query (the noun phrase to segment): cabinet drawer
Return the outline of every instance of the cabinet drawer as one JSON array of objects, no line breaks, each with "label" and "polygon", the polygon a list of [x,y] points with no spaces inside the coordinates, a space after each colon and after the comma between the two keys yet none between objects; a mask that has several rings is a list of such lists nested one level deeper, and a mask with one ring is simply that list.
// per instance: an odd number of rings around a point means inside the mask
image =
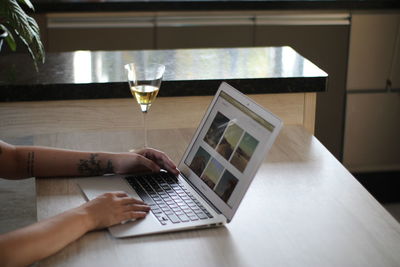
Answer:
[{"label": "cabinet drawer", "polygon": [[397,52],[397,60],[395,55],[396,45],[396,41],[400,19],[400,14],[354,14],[352,17],[352,22],[350,38],[349,58],[347,88],[349,90],[382,90],[386,89],[386,81],[391,78],[393,67],[399,69],[398,64],[399,57]]},{"label": "cabinet drawer", "polygon": [[354,94],[348,94],[347,101],[347,108],[345,134],[344,159],[344,164],[352,171],[369,171],[400,170],[400,94],[394,93],[390,94],[386,93],[380,93],[358,94]]},{"label": "cabinet drawer", "polygon": [[154,18],[141,16],[127,15],[104,15],[106,16],[94,15],[89,16],[83,15],[69,15],[62,16],[54,15],[47,18],[47,32],[48,50],[51,52],[57,52],[79,50],[125,50],[148,49],[154,48]]},{"label": "cabinet drawer", "polygon": [[253,21],[252,17],[246,16],[227,16],[229,17],[219,16],[214,17],[206,16],[196,17],[159,17],[157,20],[157,48],[161,49],[182,48],[196,48],[219,47],[238,47],[253,46],[254,35],[253,26]]}]

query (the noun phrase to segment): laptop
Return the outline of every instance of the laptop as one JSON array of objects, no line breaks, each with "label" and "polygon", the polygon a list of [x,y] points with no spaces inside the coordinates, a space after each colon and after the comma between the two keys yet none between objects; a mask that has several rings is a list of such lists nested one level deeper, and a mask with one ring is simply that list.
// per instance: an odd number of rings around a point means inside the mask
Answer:
[{"label": "laptop", "polygon": [[178,176],[165,172],[136,175],[117,175],[112,177],[103,177],[83,178],[78,180],[78,184],[86,197],[90,200],[104,193],[112,191],[124,191],[133,197],[144,200],[151,208],[149,214],[143,219],[138,219],[109,227],[109,231],[113,236],[118,238],[220,226],[230,222],[239,206],[258,169],[275,140],[283,124],[281,119],[229,85],[223,82],[220,86],[208,109],[178,165],[180,172]]}]

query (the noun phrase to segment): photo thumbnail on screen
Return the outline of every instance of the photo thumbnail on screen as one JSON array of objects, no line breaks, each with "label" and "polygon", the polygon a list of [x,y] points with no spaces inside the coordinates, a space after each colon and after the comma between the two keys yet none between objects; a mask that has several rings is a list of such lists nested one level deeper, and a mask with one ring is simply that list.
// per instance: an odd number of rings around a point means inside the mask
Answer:
[{"label": "photo thumbnail on screen", "polygon": [[227,170],[225,170],[225,171],[219,182],[216,187],[215,191],[218,196],[225,202],[228,204],[228,201],[237,184],[239,180],[232,174]]},{"label": "photo thumbnail on screen", "polygon": [[204,138],[204,141],[213,148],[215,148],[229,123],[229,119],[219,112],[218,111],[213,121]]},{"label": "photo thumbnail on screen", "polygon": [[230,161],[232,165],[236,167],[239,171],[244,172],[244,171],[250,160],[252,155],[253,155],[259,142],[259,141],[252,136],[246,132],[241,140],[239,145],[236,150]]},{"label": "photo thumbnail on screen", "polygon": [[189,166],[192,171],[199,177],[200,177],[204,170],[211,156],[210,155],[210,154],[201,147],[200,146],[194,157],[192,161]]},{"label": "photo thumbnail on screen", "polygon": [[204,183],[212,189],[214,189],[214,188],[220,177],[224,169],[223,165],[218,162],[215,158],[212,158],[203,173],[200,178],[202,179]]},{"label": "photo thumbnail on screen", "polygon": [[232,120],[233,121],[230,121],[227,129],[216,149],[218,153],[222,156],[227,160],[230,158],[233,152],[243,133],[243,129],[241,128]]}]

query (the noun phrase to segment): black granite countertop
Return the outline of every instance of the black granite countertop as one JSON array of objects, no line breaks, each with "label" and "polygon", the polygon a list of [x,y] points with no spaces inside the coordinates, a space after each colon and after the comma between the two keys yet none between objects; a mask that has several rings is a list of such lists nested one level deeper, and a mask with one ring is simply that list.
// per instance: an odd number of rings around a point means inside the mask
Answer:
[{"label": "black granite countertop", "polygon": [[133,62],[141,64],[160,63],[167,65],[160,91],[159,96],[178,96],[213,95],[221,82],[225,81],[245,93],[253,94],[260,93],[319,92],[326,90],[327,74],[311,62],[289,47],[250,47],[243,48],[191,49],[163,50],[115,51],[82,51],[59,53],[48,53],[45,64],[39,67],[39,73],[34,70],[32,61],[27,55],[19,54],[4,55],[0,57],[0,101],[15,101],[104,98],[131,97],[124,68],[125,63]]},{"label": "black granite countertop", "polygon": [[360,9],[387,9],[400,8],[400,0],[32,0],[33,3],[38,13],[55,12],[74,12],[97,11],[103,12],[106,11],[172,11],[195,10],[199,11],[204,10],[263,10],[306,9],[345,9],[349,10]]}]

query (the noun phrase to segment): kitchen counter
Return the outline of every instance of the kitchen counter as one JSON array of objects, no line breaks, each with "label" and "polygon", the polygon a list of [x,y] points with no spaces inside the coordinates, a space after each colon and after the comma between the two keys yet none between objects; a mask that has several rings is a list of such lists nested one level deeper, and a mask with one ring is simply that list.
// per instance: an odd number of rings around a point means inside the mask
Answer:
[{"label": "kitchen counter", "polygon": [[167,66],[159,96],[197,96],[214,95],[220,83],[225,81],[247,94],[295,93],[316,92],[325,92],[327,81],[327,74],[318,67],[289,47],[251,47],[247,48],[189,49],[161,50],[114,51],[83,51],[56,53],[47,53],[46,64],[39,66],[39,72],[35,72],[31,59],[27,55],[19,54],[3,55],[0,59],[0,101],[24,101],[111,98],[131,97],[124,68],[124,64],[131,62],[137,62],[142,65],[152,62],[162,63]]}]

